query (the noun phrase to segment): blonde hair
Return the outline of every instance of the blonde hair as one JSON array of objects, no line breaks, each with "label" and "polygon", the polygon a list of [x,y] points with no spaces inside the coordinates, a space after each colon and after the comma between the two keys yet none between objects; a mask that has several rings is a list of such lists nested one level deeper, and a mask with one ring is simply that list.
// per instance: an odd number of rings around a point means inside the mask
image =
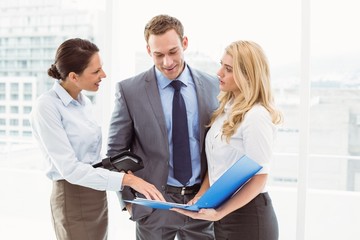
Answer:
[{"label": "blonde hair", "polygon": [[269,112],[273,123],[278,124],[282,122],[282,117],[281,113],[274,105],[274,104],[270,82],[270,73],[267,58],[262,49],[257,43],[249,41],[235,41],[225,48],[225,53],[232,57],[233,61],[233,76],[236,84],[240,91],[240,95],[236,96],[231,92],[220,92],[218,97],[219,101],[219,107],[212,115],[209,126],[213,124],[216,118],[224,112],[225,105],[230,101],[233,101],[231,112],[228,118],[224,123],[222,129],[222,135],[228,142],[243,120],[245,115],[255,104],[259,104],[266,108]]}]

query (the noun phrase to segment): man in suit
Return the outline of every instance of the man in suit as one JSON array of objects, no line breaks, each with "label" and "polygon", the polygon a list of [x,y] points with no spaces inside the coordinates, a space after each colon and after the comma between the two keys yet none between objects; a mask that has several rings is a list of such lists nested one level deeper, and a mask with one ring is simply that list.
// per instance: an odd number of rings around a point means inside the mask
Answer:
[{"label": "man in suit", "polygon": [[[129,150],[141,157],[144,163],[144,168],[134,174],[155,185],[163,194],[167,202],[186,203],[193,199],[199,188],[207,169],[204,141],[211,113],[217,108],[218,102],[216,97],[219,92],[218,82],[217,78],[192,68],[184,62],[184,52],[188,45],[188,40],[184,33],[183,27],[179,19],[166,15],[158,15],[151,19],[146,26],[144,32],[148,54],[152,57],[154,64],[152,68],[131,78],[121,81],[117,85],[115,106],[110,124],[108,144],[108,156],[113,155],[123,150]],[[131,199],[140,194],[129,188],[125,188],[119,194],[120,200],[131,214],[131,219],[136,221],[136,233],[137,239],[156,240],[181,239],[214,239],[213,222],[195,220],[172,211],[153,209],[138,205],[125,204],[122,200]],[[181,98],[185,104],[185,125],[175,135],[176,128],[173,114],[178,114],[180,110],[173,111],[173,96],[176,88],[171,83],[175,81],[179,82]],[[173,138],[184,134],[187,136],[186,141],[180,141],[182,147],[181,153],[188,151],[190,165],[179,170],[175,169],[175,156],[179,155],[179,147]],[[179,180],[178,173],[186,173],[190,174],[186,180]],[[187,158],[182,154],[181,158]]]}]

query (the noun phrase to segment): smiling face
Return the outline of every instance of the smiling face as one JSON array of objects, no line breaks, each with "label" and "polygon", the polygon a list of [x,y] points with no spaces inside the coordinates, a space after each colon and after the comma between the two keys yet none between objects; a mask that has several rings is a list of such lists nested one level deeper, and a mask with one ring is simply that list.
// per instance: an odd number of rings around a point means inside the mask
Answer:
[{"label": "smiling face", "polygon": [[82,90],[93,91],[97,91],[99,87],[99,83],[101,82],[101,79],[106,77],[106,75],[103,69],[102,68],[102,64],[100,56],[98,52],[93,54],[88,65],[82,73],[76,76],[77,79],[76,84],[78,88]]},{"label": "smiling face", "polygon": [[219,76],[220,86],[220,90],[226,92],[232,92],[236,97],[240,92],[239,87],[236,85],[233,72],[233,59],[230,55],[225,53],[222,58],[221,63],[220,69],[218,70],[217,75]]},{"label": "smiling face", "polygon": [[188,41],[186,37],[181,40],[175,30],[172,29],[161,35],[150,35],[148,41],[147,50],[149,54],[153,59],[154,64],[159,71],[167,78],[170,80],[173,80],[179,76],[182,72],[184,68],[184,52],[188,45]]}]

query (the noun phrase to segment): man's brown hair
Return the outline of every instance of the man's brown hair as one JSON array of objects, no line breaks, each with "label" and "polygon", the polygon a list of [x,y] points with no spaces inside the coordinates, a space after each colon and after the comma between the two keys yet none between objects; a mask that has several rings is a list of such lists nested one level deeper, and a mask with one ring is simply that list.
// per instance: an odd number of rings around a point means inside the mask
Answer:
[{"label": "man's brown hair", "polygon": [[167,15],[158,15],[154,17],[146,24],[144,31],[144,36],[147,43],[150,36],[151,35],[161,35],[172,29],[174,29],[179,36],[180,40],[182,40],[184,35],[184,29],[182,24],[177,18]]}]

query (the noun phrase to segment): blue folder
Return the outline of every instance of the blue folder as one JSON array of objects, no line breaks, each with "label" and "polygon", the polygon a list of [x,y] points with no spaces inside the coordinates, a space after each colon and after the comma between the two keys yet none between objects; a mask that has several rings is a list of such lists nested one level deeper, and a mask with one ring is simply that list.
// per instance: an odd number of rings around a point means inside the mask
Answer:
[{"label": "blue folder", "polygon": [[226,201],[252,177],[263,167],[251,159],[244,155],[227,170],[204,194],[194,205],[182,204],[152,200],[141,198],[136,198],[133,200],[125,200],[125,202],[142,205],[153,208],[169,210],[171,208],[181,208],[187,210],[194,211],[198,211],[203,208],[216,208]]}]

